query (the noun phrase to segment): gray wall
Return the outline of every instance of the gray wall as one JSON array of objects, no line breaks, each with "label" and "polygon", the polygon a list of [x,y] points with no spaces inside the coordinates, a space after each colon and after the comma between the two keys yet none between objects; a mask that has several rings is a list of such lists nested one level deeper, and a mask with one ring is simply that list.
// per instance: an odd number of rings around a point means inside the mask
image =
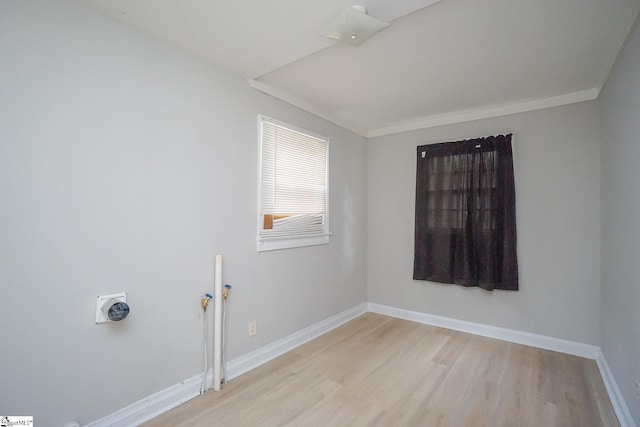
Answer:
[{"label": "gray wall", "polygon": [[[636,421],[640,423],[632,382],[640,376],[640,289],[637,285],[639,228],[634,218],[639,210],[638,183],[640,87],[640,35],[636,31],[598,101],[372,139],[368,144],[360,137],[249,88],[245,80],[64,0],[5,0],[0,3],[0,295],[2,322],[0,329],[0,414],[31,414],[43,425],[61,425],[72,418],[87,423],[201,372],[201,325],[199,296],[213,287],[213,254],[224,253],[224,280],[235,286],[229,302],[228,359],[232,359],[367,300],[381,304],[600,345]],[[521,290],[492,292],[411,280],[416,145],[513,131]],[[331,245],[257,254],[255,250],[257,191],[257,117],[258,112],[330,137],[330,210],[333,235]],[[94,325],[95,295],[127,291],[133,314],[122,324]],[[247,322],[256,319],[259,334],[247,338]]]},{"label": "gray wall", "polygon": [[601,95],[600,102],[602,118],[602,269],[602,350],[636,424],[640,425],[640,407],[636,401],[634,384],[640,377],[640,223],[638,217],[640,210],[640,101],[640,31],[636,25],[636,29],[618,60]]},{"label": "gray wall", "polygon": [[[600,189],[599,136],[597,106],[594,101],[573,105],[375,138],[368,144],[368,301],[401,308],[592,344],[600,344]],[[520,287],[519,292],[499,291],[489,292],[479,289],[412,280],[415,182],[415,148],[420,144],[450,141],[513,132]]]},{"label": "gray wall", "polygon": [[[200,294],[212,290],[214,254],[224,254],[224,280],[234,286],[229,304],[227,345],[229,360],[329,317],[366,300],[366,150],[365,139],[249,88],[247,81],[69,2],[3,0],[0,4],[0,288],[2,323],[0,327],[0,414],[35,415],[38,425],[59,426],[72,418],[87,423],[202,372]],[[259,112],[330,137],[330,211],[333,236],[330,245],[256,254],[257,200],[257,116]],[[132,314],[121,324],[94,325],[95,296],[122,291],[128,292]],[[258,335],[247,337],[247,322],[256,319]]]}]

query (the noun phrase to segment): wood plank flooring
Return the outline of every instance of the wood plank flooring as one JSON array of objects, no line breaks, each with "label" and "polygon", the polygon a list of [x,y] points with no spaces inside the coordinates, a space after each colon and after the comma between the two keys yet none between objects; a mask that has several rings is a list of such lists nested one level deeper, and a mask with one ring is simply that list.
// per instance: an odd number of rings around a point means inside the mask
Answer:
[{"label": "wood plank flooring", "polygon": [[165,426],[306,426],[492,426],[619,426],[601,379],[595,361],[578,357],[406,321],[371,313],[367,313],[328,333],[223,385],[222,391],[206,393],[145,424],[146,427]]}]

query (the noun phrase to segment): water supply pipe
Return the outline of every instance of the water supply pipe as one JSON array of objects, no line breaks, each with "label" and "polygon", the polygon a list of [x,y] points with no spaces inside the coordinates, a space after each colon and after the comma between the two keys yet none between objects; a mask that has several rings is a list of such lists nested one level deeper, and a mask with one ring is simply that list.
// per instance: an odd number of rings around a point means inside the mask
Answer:
[{"label": "water supply pipe", "polygon": [[213,387],[214,391],[218,391],[221,389],[222,377],[221,369],[222,361],[222,326],[223,322],[222,315],[222,255],[216,255],[215,260],[214,299],[214,344],[213,367]]}]

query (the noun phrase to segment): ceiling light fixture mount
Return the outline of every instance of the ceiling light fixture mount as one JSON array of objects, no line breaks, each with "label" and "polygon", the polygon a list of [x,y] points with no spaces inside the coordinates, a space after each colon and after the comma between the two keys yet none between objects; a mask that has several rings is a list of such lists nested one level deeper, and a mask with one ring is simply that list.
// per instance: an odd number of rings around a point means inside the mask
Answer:
[{"label": "ceiling light fixture mount", "polygon": [[326,28],[320,32],[321,36],[352,45],[359,45],[390,25],[390,24],[379,20],[368,15],[365,6],[351,6],[345,10]]}]

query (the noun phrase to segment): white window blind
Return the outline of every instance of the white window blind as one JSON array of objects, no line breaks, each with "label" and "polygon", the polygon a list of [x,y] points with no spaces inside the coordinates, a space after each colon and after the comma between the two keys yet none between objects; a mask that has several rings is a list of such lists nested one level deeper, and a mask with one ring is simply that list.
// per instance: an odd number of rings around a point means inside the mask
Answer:
[{"label": "white window blind", "polygon": [[[327,193],[327,168],[328,140],[275,120],[261,117],[260,122],[261,161],[260,184],[258,250],[280,249],[328,242]],[[269,241],[279,241],[277,247],[269,248]],[[313,236],[327,238],[317,242],[309,238]]]}]

